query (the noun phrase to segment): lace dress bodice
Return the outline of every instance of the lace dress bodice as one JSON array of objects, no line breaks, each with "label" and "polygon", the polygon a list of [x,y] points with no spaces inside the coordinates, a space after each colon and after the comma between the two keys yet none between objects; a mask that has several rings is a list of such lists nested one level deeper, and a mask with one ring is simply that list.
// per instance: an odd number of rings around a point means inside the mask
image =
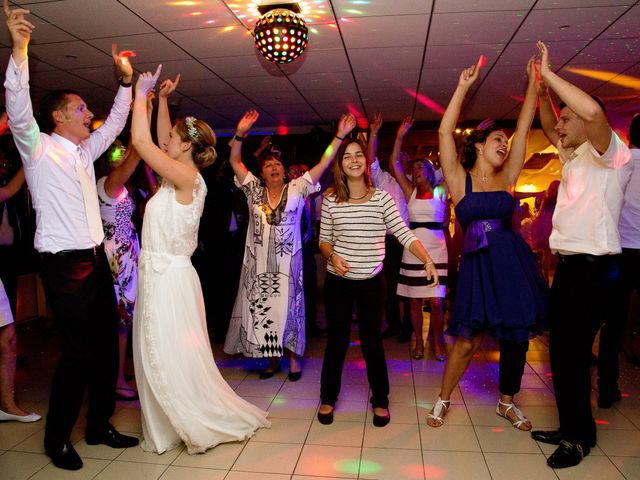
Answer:
[{"label": "lace dress bodice", "polygon": [[197,247],[199,223],[203,211],[207,188],[203,178],[199,173],[194,186],[192,203],[186,205],[177,202],[175,188],[169,181],[164,180],[161,187],[148,203],[146,208],[142,233],[142,248],[146,251],[156,253],[190,257]]}]

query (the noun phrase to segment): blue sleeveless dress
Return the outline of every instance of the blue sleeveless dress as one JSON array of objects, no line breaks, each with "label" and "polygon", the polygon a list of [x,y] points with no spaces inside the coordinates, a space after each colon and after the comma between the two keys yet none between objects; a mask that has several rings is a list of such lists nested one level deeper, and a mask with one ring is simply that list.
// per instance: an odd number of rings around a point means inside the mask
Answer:
[{"label": "blue sleeveless dress", "polygon": [[522,238],[511,230],[511,220],[514,209],[514,198],[507,191],[472,192],[471,176],[467,172],[464,196],[455,207],[455,212],[464,232],[463,251],[460,263],[455,300],[447,334],[471,339],[484,331],[501,340],[523,342],[541,333],[546,327],[548,307],[548,287],[541,274],[532,251]]}]

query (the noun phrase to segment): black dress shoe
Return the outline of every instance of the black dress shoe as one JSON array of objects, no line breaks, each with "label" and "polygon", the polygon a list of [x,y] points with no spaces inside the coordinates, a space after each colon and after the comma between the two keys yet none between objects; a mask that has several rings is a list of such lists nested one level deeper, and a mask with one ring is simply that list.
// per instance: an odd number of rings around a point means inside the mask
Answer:
[{"label": "black dress shoe", "polygon": [[374,411],[373,424],[376,427],[383,427],[387,425],[390,421],[390,414],[387,408],[387,412],[386,415],[377,415]]},{"label": "black dress shoe", "polygon": [[318,410],[317,417],[319,422],[324,425],[329,425],[333,423],[334,417],[334,410],[330,410],[332,411],[328,413],[322,413]]},{"label": "black dress shoe", "polygon": [[551,456],[547,459],[547,463],[550,467],[558,469],[559,468],[565,468],[578,465],[584,457],[590,453],[590,449],[588,446],[566,441],[562,441],[558,447]]},{"label": "black dress shoe", "polygon": [[549,431],[537,430],[531,432],[531,435],[534,440],[544,443],[555,445],[559,445],[562,440],[562,436],[560,430],[551,430]]},{"label": "black dress shoe", "polygon": [[88,445],[94,445],[103,444],[113,448],[129,448],[138,445],[139,441],[138,438],[121,434],[110,424],[106,430],[98,431],[93,431],[87,430],[85,434],[85,440]]},{"label": "black dress shoe", "polygon": [[64,442],[57,445],[45,445],[45,449],[48,456],[51,458],[54,465],[59,468],[67,470],[78,470],[83,467],[83,463],[80,457],[70,442]]},{"label": "black dress shoe", "polygon": [[299,381],[302,375],[302,370],[301,370],[297,372],[293,372],[289,371],[288,376],[289,381],[294,382]]},{"label": "black dress shoe", "polygon": [[272,377],[281,371],[281,367],[279,365],[276,369],[268,370],[263,370],[259,372],[259,379],[268,379]]},{"label": "black dress shoe", "polygon": [[620,401],[622,397],[621,390],[617,390],[612,393],[601,393],[599,394],[597,403],[599,408],[611,408],[614,403]]}]

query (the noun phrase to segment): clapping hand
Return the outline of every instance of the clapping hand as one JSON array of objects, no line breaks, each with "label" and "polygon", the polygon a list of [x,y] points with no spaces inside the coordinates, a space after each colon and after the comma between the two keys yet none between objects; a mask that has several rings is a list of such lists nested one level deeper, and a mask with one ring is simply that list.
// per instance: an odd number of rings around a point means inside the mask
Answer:
[{"label": "clapping hand", "polygon": [[181,76],[180,74],[177,74],[175,80],[167,79],[162,82],[159,88],[159,97],[166,98],[175,91],[179,83]]},{"label": "clapping hand", "polygon": [[25,9],[15,9],[11,10],[8,3],[8,0],[3,0],[3,8],[7,18],[6,22],[11,36],[14,49],[22,50],[26,53],[27,46],[30,40],[31,33],[35,27],[33,24],[25,19],[25,15],[30,13],[30,11]]},{"label": "clapping hand", "polygon": [[151,72],[141,73],[138,78],[136,85],[136,96],[141,96],[146,98],[148,94],[154,87],[158,79],[162,69],[162,65],[159,64],[156,71],[153,75]]},{"label": "clapping hand", "polygon": [[350,113],[346,114],[342,114],[338,122],[338,126],[336,136],[343,139],[354,129],[357,123],[354,115]]},{"label": "clapping hand", "polygon": [[[121,54],[124,52],[119,52],[118,48],[116,43],[112,43],[112,57],[113,59],[119,74],[122,78],[122,81],[126,83],[131,83],[133,76],[133,68],[130,61],[128,56]],[[129,55],[133,55],[131,51]]]},{"label": "clapping hand", "polygon": [[547,74],[551,73],[551,67],[548,48],[542,41],[538,41],[537,46],[540,57],[540,76],[544,79]]}]

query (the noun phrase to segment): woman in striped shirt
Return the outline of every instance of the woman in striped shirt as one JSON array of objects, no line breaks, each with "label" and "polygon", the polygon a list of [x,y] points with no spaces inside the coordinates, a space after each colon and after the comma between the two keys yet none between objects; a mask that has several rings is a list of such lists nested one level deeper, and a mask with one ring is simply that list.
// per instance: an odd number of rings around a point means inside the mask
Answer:
[{"label": "woman in striped shirt", "polygon": [[369,173],[370,163],[365,154],[366,146],[360,141],[350,140],[340,148],[333,165],[334,185],[327,193],[323,201],[320,234],[320,250],[328,261],[325,285],[325,301],[328,335],[321,376],[321,406],[318,413],[318,420],[324,424],[332,424],[334,407],[340,390],[343,365],[349,344],[352,309],[355,303],[358,315],[359,335],[372,395],[371,401],[374,412],[373,425],[380,427],[385,426],[390,420],[388,405],[389,382],[380,330],[381,314],[381,292],[380,273],[385,253],[385,234],[388,228],[399,241],[424,263],[427,277],[433,280],[434,286],[439,282],[435,265],[422,245],[404,223],[393,200],[387,193],[372,186]]}]

